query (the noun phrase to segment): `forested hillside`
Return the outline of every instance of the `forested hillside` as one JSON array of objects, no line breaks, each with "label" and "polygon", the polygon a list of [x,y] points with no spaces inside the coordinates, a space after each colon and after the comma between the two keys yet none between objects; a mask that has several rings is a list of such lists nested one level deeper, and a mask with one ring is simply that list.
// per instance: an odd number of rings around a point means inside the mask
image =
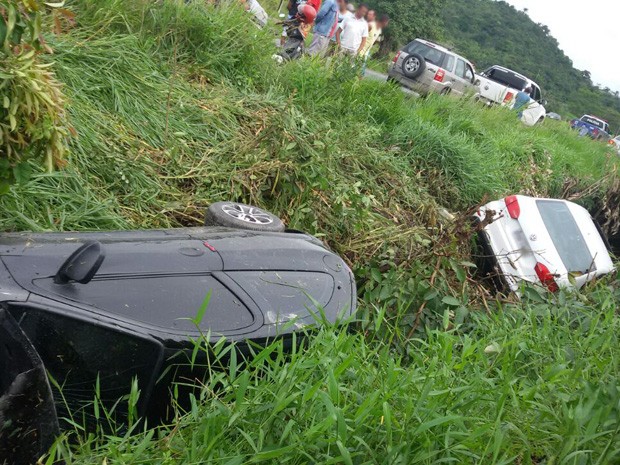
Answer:
[{"label": "forested hillside", "polygon": [[614,131],[620,130],[620,101],[618,89],[600,89],[592,82],[589,71],[575,69],[572,61],[563,51],[547,26],[533,22],[526,13],[518,10],[504,1],[486,0],[434,0],[430,1],[410,0],[395,2],[388,0],[371,0],[371,4],[379,10],[390,14],[393,21],[382,51],[385,52],[411,40],[417,36],[439,41],[457,50],[475,63],[479,72],[494,64],[504,65],[529,76],[540,84],[549,103],[548,110],[560,113],[565,117],[580,116],[584,113],[590,113],[608,119]]},{"label": "forested hillside", "polygon": [[492,64],[504,65],[527,75],[538,82],[546,93],[546,97],[549,101],[548,109],[566,116],[572,115],[579,116],[583,113],[591,113],[609,120],[614,131],[620,128],[620,99],[617,92],[596,87],[591,80],[589,72],[575,69],[572,61],[563,52],[547,26],[533,22],[526,13],[518,10],[504,1],[484,0],[446,0],[442,13],[444,24],[444,38],[477,64],[479,71]]}]

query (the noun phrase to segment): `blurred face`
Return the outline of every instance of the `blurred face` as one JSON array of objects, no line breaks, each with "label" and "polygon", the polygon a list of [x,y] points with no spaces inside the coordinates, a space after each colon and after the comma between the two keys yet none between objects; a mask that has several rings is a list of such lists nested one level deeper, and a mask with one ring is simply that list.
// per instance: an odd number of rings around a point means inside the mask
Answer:
[{"label": "blurred face", "polygon": [[363,6],[359,7],[356,13],[356,17],[359,18],[363,18],[367,15],[368,11],[368,8]]},{"label": "blurred face", "polygon": [[370,9],[366,15],[367,22],[368,21],[375,21],[376,15],[375,11]]},{"label": "blurred face", "polygon": [[346,11],[346,8],[347,4],[346,0],[338,0],[338,3],[337,1],[340,11],[342,12]]},{"label": "blurred face", "polygon": [[384,19],[386,20],[379,21],[379,23],[378,23],[380,28],[383,29],[387,28],[389,25],[389,19]]}]

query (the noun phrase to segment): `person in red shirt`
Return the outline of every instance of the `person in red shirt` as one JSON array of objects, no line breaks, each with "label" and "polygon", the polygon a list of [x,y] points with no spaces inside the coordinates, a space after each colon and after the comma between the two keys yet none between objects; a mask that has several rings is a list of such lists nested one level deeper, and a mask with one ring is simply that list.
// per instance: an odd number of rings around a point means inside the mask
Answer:
[{"label": "person in red shirt", "polygon": [[294,17],[297,11],[299,6],[305,3],[314,8],[318,12],[321,6],[322,0],[302,0],[304,1],[298,0],[289,0],[287,7],[289,14],[289,18]]},{"label": "person in red shirt", "polygon": [[321,6],[322,0],[308,0],[306,3],[314,8],[317,12],[319,11]]}]

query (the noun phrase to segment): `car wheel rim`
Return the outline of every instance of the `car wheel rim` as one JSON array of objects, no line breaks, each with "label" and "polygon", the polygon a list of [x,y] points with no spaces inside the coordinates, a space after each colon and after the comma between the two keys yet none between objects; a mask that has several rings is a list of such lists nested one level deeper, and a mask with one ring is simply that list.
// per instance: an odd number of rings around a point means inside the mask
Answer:
[{"label": "car wheel rim", "polygon": [[265,212],[257,208],[238,204],[227,204],[222,207],[222,211],[226,214],[238,220],[253,224],[267,225],[273,223],[273,219]]},{"label": "car wheel rim", "polygon": [[416,58],[410,58],[407,62],[405,66],[408,72],[412,73],[418,70],[420,64],[418,59]]}]

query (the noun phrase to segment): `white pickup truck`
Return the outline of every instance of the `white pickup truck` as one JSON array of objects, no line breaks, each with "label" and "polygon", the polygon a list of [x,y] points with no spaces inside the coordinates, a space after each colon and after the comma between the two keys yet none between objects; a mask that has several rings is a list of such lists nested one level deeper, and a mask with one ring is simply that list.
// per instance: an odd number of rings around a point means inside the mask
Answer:
[{"label": "white pickup truck", "polygon": [[547,114],[545,109],[546,101],[542,99],[542,94],[539,86],[532,80],[510,69],[495,65],[489,68],[477,76],[479,82],[479,91],[476,95],[477,99],[490,105],[497,104],[513,109],[515,103],[515,99],[518,93],[528,88],[532,89],[530,102],[521,109],[521,121],[528,126],[534,126],[535,124],[543,122]]}]

